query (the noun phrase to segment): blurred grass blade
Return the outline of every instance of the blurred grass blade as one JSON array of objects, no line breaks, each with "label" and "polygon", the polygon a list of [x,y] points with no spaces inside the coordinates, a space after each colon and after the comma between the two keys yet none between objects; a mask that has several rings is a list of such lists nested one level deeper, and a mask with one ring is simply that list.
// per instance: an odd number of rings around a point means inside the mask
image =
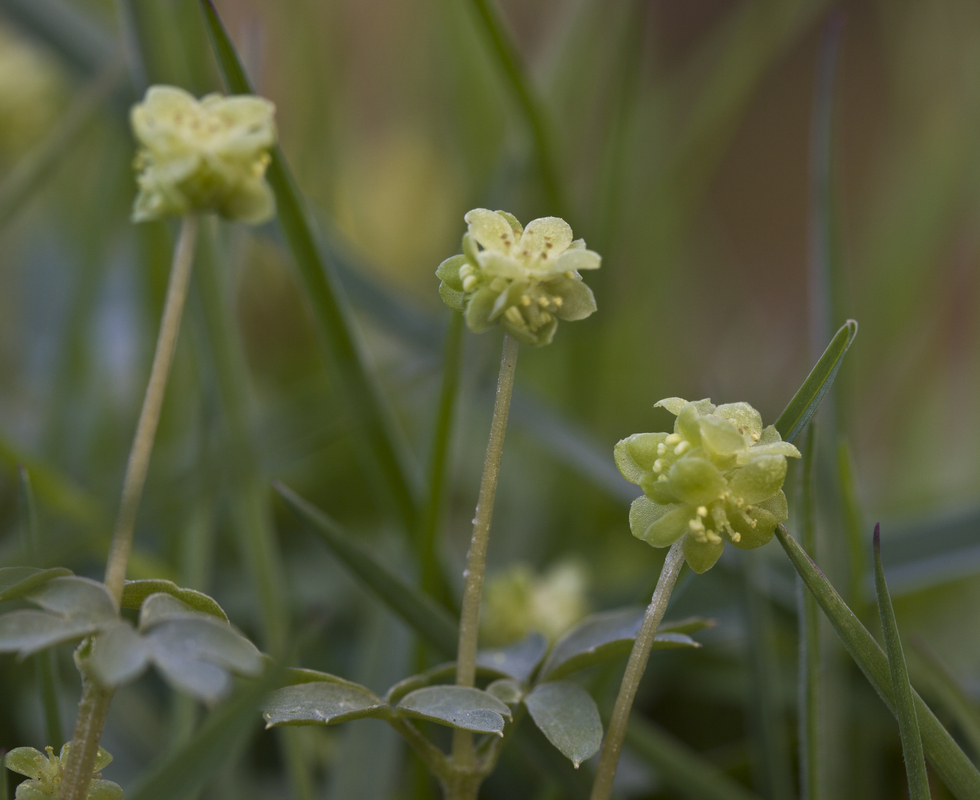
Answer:
[{"label": "blurred grass blade", "polygon": [[117,59],[107,64],[101,71],[73,100],[65,114],[54,124],[46,137],[22,158],[16,164],[0,185],[0,229],[18,212],[25,207],[28,199],[58,165],[102,106],[122,85],[126,73],[122,62]]},{"label": "blurred grass blade", "polygon": [[472,0],[495,59],[508,81],[531,133],[540,173],[549,205],[549,213],[567,218],[568,213],[554,150],[553,138],[543,104],[532,84],[515,45],[493,0]]},{"label": "blurred grass blade", "polygon": [[832,176],[833,155],[834,87],[844,16],[842,11],[838,10],[828,15],[821,40],[814,98],[810,140],[808,250],[808,299],[810,318],[810,341],[813,359],[819,357],[819,347],[830,337],[833,315],[832,265],[835,257]]},{"label": "blurred grass blade", "polygon": [[721,771],[709,761],[661,728],[640,718],[635,712],[629,721],[625,741],[626,745],[645,761],[654,767],[657,773],[666,783],[699,800],[760,800],[759,796],[750,791]]},{"label": "blurred grass blade", "polygon": [[747,694],[747,714],[755,730],[752,741],[758,772],[754,771],[755,785],[771,800],[791,800],[795,795],[793,782],[788,727],[777,689],[779,672],[779,655],[777,651],[777,633],[766,585],[767,581],[757,552],[745,552],[741,559],[745,608],[746,636],[750,677],[750,690]]},{"label": "blurred grass blade", "polygon": [[457,647],[456,625],[448,611],[408,584],[402,578],[378,561],[371,552],[327,515],[282,484],[276,483],[274,487],[287,503],[312,525],[315,531],[334,554],[350,571],[356,575],[395,613],[444,656],[451,658],[455,656]]},{"label": "blurred grass blade", "polygon": [[209,715],[192,738],[145,773],[137,788],[128,795],[129,800],[170,800],[187,796],[223,767],[228,758],[233,755],[250,733],[257,730],[261,723],[260,709],[263,699],[281,682],[283,670],[276,668],[267,668],[266,673],[261,679],[246,685]]},{"label": "blurred grass blade", "polygon": [[72,3],[61,0],[0,0],[0,9],[6,17],[49,46],[77,69],[93,74],[99,71],[116,48],[116,44],[109,34]]},{"label": "blurred grass blade", "polygon": [[29,456],[10,442],[0,432],[0,463],[14,479],[22,466],[32,475],[32,485],[37,497],[47,506],[79,524],[90,527],[96,527],[105,522],[106,515],[100,503],[94,498],[72,484],[71,480],[55,469]]},{"label": "blurred grass blade", "polygon": [[[56,681],[56,656],[53,649],[33,656],[43,708],[47,744],[59,751],[64,741],[58,702],[58,693]],[[36,506],[28,471],[22,467],[19,470],[19,495],[22,530],[31,562],[35,566],[39,566],[42,547],[37,519]]]},{"label": "blurred grass blade", "polygon": [[[809,591],[813,593],[849,653],[891,712],[897,716],[887,658],[879,645],[847,606],[822,573],[781,524],[776,530],[777,538]],[[980,795],[980,773],[913,689],[913,698],[925,752],[939,775],[958,800],[976,800]]]},{"label": "blurred grass blade", "polygon": [[[316,240],[313,220],[279,146],[273,151],[267,177],[276,197],[279,223],[292,253],[314,314],[321,340],[341,376],[345,389],[348,411],[360,424],[378,466],[387,480],[407,531],[414,532],[418,513],[413,485],[394,435],[394,426],[355,339],[345,296]],[[250,94],[252,90],[244,69],[211,0],[199,0],[220,69],[230,92],[234,94]]]},{"label": "blurred grass blade", "polygon": [[812,417],[824,396],[830,388],[839,370],[843,358],[853,341],[858,331],[858,323],[849,319],[839,330],[799,390],[777,420],[774,426],[785,441],[792,442],[797,438]]},{"label": "blurred grass blade", "polygon": [[912,643],[913,652],[919,656],[915,666],[916,673],[922,674],[929,684],[929,688],[946,710],[956,721],[965,736],[972,746],[975,754],[980,756],[980,706],[975,699],[969,696],[955,677],[930,649],[923,638],[915,638]]},{"label": "blurred grass blade", "polygon": [[[820,634],[818,609],[815,597],[799,583],[799,671],[799,717],[801,792],[802,800],[819,800],[824,783],[822,773],[821,723],[822,697]],[[814,424],[807,429],[803,456],[800,518],[801,522],[801,545],[811,558],[816,558],[816,522],[814,465],[816,446]]]},{"label": "blurred grass blade", "polygon": [[428,501],[422,523],[419,547],[421,558],[421,587],[425,593],[441,601],[448,600],[448,588],[441,569],[438,554],[439,533],[446,490],[446,470],[451,450],[452,430],[459,385],[464,326],[462,313],[451,313],[445,340],[440,398],[430,457]]},{"label": "blurred grass blade", "polygon": [[859,619],[864,619],[866,610],[865,591],[865,580],[867,569],[866,549],[860,506],[858,498],[851,452],[846,439],[842,437],[838,443],[837,459],[838,483],[840,489],[842,511],[848,551],[849,581],[847,601]]},{"label": "blurred grass blade", "polygon": [[880,525],[876,524],[874,534],[874,570],[878,607],[887,653],[889,669],[900,731],[906,771],[908,778],[910,800],[930,800],[930,791],[917,715],[902,644],[880,557]]}]

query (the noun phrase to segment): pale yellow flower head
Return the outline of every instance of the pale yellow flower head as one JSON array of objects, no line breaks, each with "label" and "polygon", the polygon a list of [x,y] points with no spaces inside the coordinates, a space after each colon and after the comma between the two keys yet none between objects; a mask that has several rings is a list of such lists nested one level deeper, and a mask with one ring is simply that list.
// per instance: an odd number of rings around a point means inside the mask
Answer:
[{"label": "pale yellow flower head", "polygon": [[207,95],[199,101],[182,89],[168,86],[154,86],[149,88],[143,101],[134,106],[131,112],[132,128],[140,146],[136,161],[139,190],[133,209],[134,222],[215,211],[228,219],[254,224],[266,221],[274,215],[274,198],[264,176],[270,160],[269,150],[275,145],[274,104],[262,98],[245,95],[226,97],[216,94]]},{"label": "pale yellow flower head", "polygon": [[41,138],[49,129],[57,116],[62,98],[61,77],[54,62],[43,52],[4,27],[0,27],[0,161],[12,161],[21,155]]}]

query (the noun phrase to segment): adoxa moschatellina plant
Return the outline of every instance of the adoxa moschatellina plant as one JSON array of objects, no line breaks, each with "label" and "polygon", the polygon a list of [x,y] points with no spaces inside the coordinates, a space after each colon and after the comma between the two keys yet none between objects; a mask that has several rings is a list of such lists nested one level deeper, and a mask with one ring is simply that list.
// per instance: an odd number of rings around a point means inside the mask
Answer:
[{"label": "adoxa moschatellina plant", "polygon": [[[257,676],[264,662],[256,647],[231,626],[226,615],[212,598],[166,581],[125,581],[135,525],[190,280],[200,215],[212,213],[253,225],[274,215],[273,196],[263,177],[276,139],[273,104],[259,97],[210,95],[199,101],[178,87],[154,86],[131,111],[131,123],[140,147],[136,159],[138,190],[132,217],[137,222],[178,217],[183,221],[174,256],[150,377],[125,473],[122,495],[103,583],[72,575],[68,570],[21,567],[0,569],[0,601],[23,600],[40,608],[14,610],[0,617],[0,650],[30,656],[60,643],[82,640],[74,655],[84,685],[73,737],[57,757],[26,748],[15,749],[5,757],[8,768],[32,778],[18,786],[16,800],[58,796],[62,800],[117,800],[123,796],[119,785],[95,777],[111,758],[98,746],[114,689],[154,666],[173,687],[213,704],[230,690],[234,675]],[[121,607],[139,611],[136,627],[120,615]]]},{"label": "adoxa moschatellina plant", "polygon": [[[581,271],[599,268],[601,257],[573,237],[570,225],[555,216],[533,220],[525,227],[507,212],[475,209],[464,215],[468,228],[462,243],[462,252],[439,265],[440,293],[448,306],[463,315],[470,330],[479,334],[499,324],[505,331],[496,400],[466,568],[456,662],[407,679],[392,687],[384,698],[340,678],[306,670],[293,671],[289,685],[275,691],[263,711],[269,725],[331,724],[361,717],[384,718],[405,737],[453,800],[476,797],[480,785],[497,763],[502,747],[527,711],[545,734],[576,766],[598,750],[602,729],[595,703],[579,685],[559,679],[581,668],[582,642],[569,633],[545,661],[549,641],[537,631],[514,644],[495,651],[478,651],[480,612],[491,521],[519,345],[542,346],[551,343],[560,322],[585,318],[597,309],[592,292],[582,280]],[[451,753],[445,752],[424,736],[413,720],[428,720],[454,729]],[[616,619],[618,636],[632,621]]]},{"label": "adoxa moschatellina plant", "polygon": [[674,397],[656,403],[676,416],[673,432],[634,434],[615,445],[615,460],[622,475],[644,491],[631,505],[629,520],[633,535],[655,547],[670,547],[658,583],[633,646],[602,749],[590,800],[609,800],[630,710],[671,593],[685,560],[698,575],[710,569],[720,557],[727,541],[739,548],[752,549],[771,541],[777,525],[788,518],[786,498],[782,490],[787,470],[786,457],[801,457],[795,445],[783,441],[774,426],[763,427],[760,414],[746,402],[715,406],[708,399],[692,402]]}]

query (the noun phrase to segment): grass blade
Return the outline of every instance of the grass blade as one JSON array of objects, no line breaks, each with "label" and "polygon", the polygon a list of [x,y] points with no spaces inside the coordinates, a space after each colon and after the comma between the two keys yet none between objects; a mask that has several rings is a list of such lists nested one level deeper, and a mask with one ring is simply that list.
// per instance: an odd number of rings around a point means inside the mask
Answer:
[{"label": "grass blade", "polygon": [[[366,365],[365,359],[354,336],[346,298],[316,240],[313,220],[280,148],[276,146],[266,175],[276,197],[279,223],[292,253],[314,315],[321,341],[342,378],[349,412],[359,422],[372,454],[389,485],[407,531],[414,531],[418,514],[415,491],[395,440],[393,423]],[[253,93],[243,67],[211,0],[199,0],[219,66],[229,91],[235,94]]]},{"label": "grass blade", "polygon": [[[892,713],[897,715],[892,689],[887,657],[878,644],[795,540],[790,536],[781,524],[776,530],[777,538],[809,591],[814,595],[851,656]],[[980,773],[913,689],[913,699],[922,737],[925,753],[944,782],[958,800],[973,800],[980,796]]]},{"label": "grass blade", "polygon": [[[56,657],[54,649],[33,656],[43,707],[47,744],[59,751],[64,742],[58,703],[58,693],[56,679]],[[39,566],[42,545],[37,520],[36,506],[28,471],[21,466],[19,473],[21,524],[29,555],[32,564]]]},{"label": "grass blade", "polygon": [[65,517],[87,527],[95,528],[105,524],[107,516],[100,502],[75,486],[67,476],[39,461],[30,457],[0,434],[0,465],[8,471],[12,476],[16,476],[21,467],[25,468],[32,477],[33,488],[42,502]]},{"label": "grass blade", "polygon": [[[823,783],[821,772],[821,711],[822,707],[820,634],[818,609],[815,597],[799,583],[799,672],[799,723],[801,778],[801,797],[805,800],[819,800]],[[815,425],[808,427],[803,455],[801,498],[801,546],[811,558],[816,558],[816,523],[814,463],[815,459]]]},{"label": "grass blade", "polygon": [[709,761],[661,728],[633,714],[628,725],[625,741],[631,750],[656,769],[658,775],[667,783],[699,800],[760,800],[759,796],[750,791],[718,769]]},{"label": "grass blade", "polygon": [[123,86],[126,73],[121,61],[113,60],[77,95],[65,113],[55,124],[46,138],[19,160],[0,185],[0,229],[17,213],[27,205],[26,201],[51,173],[95,116],[103,104]]},{"label": "grass blade", "polygon": [[438,412],[430,459],[429,495],[421,530],[419,547],[421,558],[421,587],[424,592],[440,600],[447,598],[448,592],[438,558],[438,536],[445,497],[446,469],[449,459],[452,428],[459,385],[463,337],[463,315],[452,312],[446,335],[443,364],[443,375]]},{"label": "grass blade", "polygon": [[874,572],[879,614],[886,646],[891,682],[900,730],[905,764],[909,785],[910,800],[930,800],[930,791],[917,715],[902,644],[880,557],[880,525],[876,524],[874,534]]},{"label": "grass blade", "polygon": [[838,331],[799,390],[776,421],[775,427],[785,441],[792,442],[798,437],[815,412],[824,396],[830,388],[839,370],[843,358],[853,341],[858,331],[858,323],[849,319]]},{"label": "grass blade", "polygon": [[522,63],[515,44],[509,35],[498,10],[493,4],[493,0],[472,0],[495,59],[508,81],[531,133],[538,164],[551,213],[564,217],[568,215],[554,152],[553,139],[545,110]]},{"label": "grass blade", "polygon": [[929,684],[929,688],[957,723],[976,754],[980,755],[980,705],[964,691],[958,680],[930,649],[923,639],[917,638],[912,641],[913,652],[918,654],[919,658],[914,666],[917,672],[924,675]]},{"label": "grass blade", "polygon": [[106,63],[107,55],[115,51],[116,43],[108,33],[87,15],[65,0],[0,0],[0,8],[6,17],[48,45],[57,52],[70,64],[83,72],[94,74]]},{"label": "grass blade", "polygon": [[282,670],[270,668],[262,678],[242,688],[208,717],[194,736],[184,745],[166,757],[146,773],[135,790],[129,796],[130,800],[168,800],[189,795],[218,770],[239,747],[250,732],[257,730],[261,723],[260,706],[265,697],[280,682]]},{"label": "grass blade", "polygon": [[438,605],[428,596],[421,593],[384,565],[362,544],[354,538],[336,522],[281,483],[275,483],[274,487],[287,503],[313,526],[314,530],[335,555],[350,571],[356,575],[395,613],[445,657],[454,658],[457,647],[457,635],[456,624],[447,610]]}]

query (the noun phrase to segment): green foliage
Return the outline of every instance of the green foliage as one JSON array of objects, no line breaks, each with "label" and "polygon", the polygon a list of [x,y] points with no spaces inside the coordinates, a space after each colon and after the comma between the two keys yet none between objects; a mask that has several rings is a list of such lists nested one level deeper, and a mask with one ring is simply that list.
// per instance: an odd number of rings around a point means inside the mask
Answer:
[{"label": "green foliage", "polygon": [[602,738],[602,726],[598,709],[592,697],[579,685],[565,681],[549,681],[538,686],[523,699],[531,718],[550,742],[578,768],[581,763],[599,751]]}]

